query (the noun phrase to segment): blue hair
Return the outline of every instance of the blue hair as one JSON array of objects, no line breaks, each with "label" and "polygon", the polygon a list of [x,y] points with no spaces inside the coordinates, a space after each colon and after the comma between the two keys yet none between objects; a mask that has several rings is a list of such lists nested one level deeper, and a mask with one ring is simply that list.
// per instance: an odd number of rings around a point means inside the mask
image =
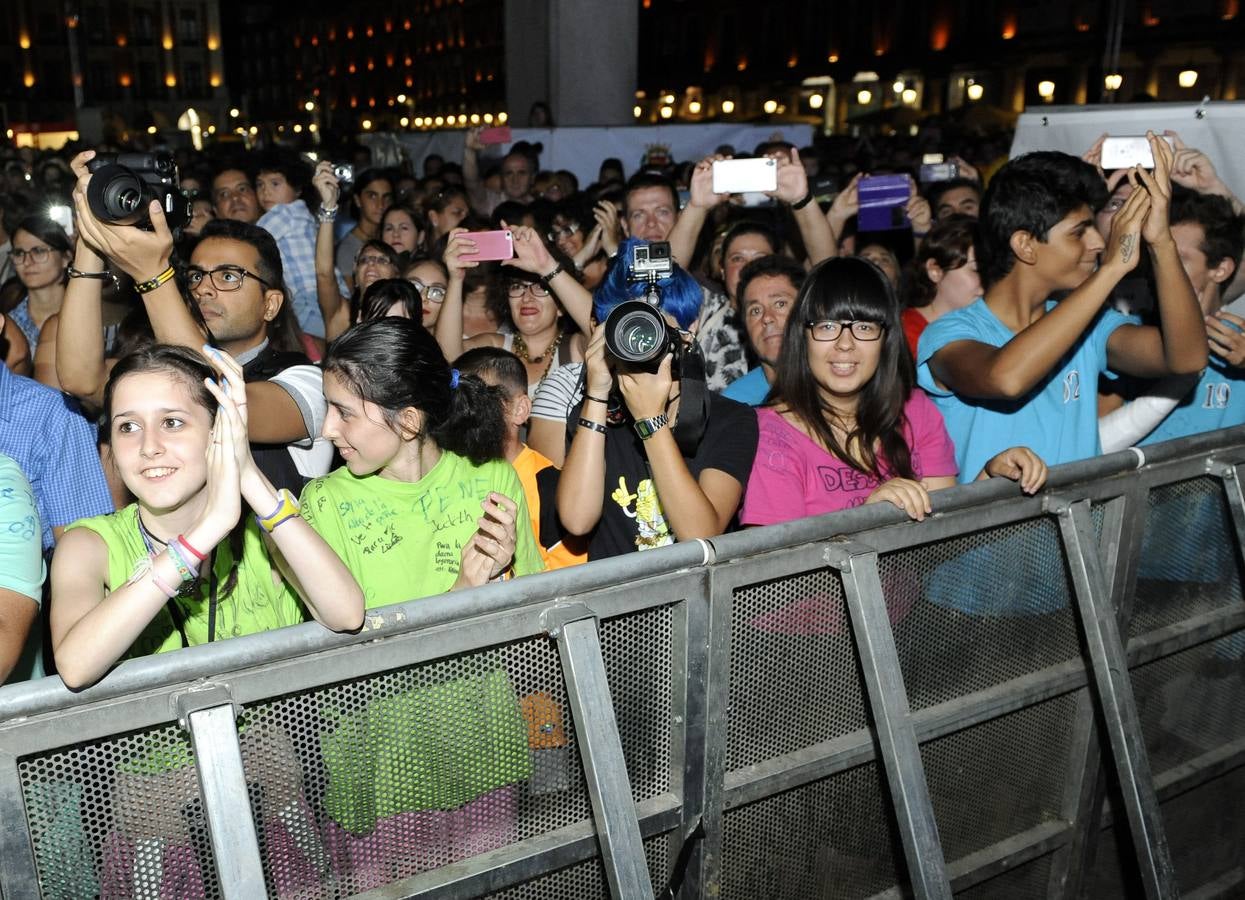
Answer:
[{"label": "blue hair", "polygon": [[[613,308],[627,300],[644,298],[647,288],[646,284],[629,282],[630,264],[633,247],[647,245],[647,241],[631,238],[621,243],[618,253],[605,278],[595,291],[593,314],[598,322],[603,322]],[[662,309],[674,317],[682,329],[688,329],[696,320],[700,310],[703,294],[701,287],[694,277],[676,264],[670,277],[657,282],[662,300]]]}]

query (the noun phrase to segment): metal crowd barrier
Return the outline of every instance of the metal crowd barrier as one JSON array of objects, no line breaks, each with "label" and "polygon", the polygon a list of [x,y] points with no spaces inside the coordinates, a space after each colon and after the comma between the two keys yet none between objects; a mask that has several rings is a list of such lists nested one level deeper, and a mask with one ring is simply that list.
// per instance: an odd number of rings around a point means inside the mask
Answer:
[{"label": "metal crowd barrier", "polygon": [[915,524],[883,505],[686,544],[375,611],[359,635],[333,635],[312,624],[122,664],[97,686],[74,695],[56,679],[0,689],[0,894],[5,898],[497,897],[501,898],[676,897],[1156,897],[1239,895],[1245,885],[1239,848],[1245,843],[1245,606],[1242,602],[1245,427],[1057,468],[1042,495],[1025,499],[1011,483],[981,483],[938,493],[933,518]]}]

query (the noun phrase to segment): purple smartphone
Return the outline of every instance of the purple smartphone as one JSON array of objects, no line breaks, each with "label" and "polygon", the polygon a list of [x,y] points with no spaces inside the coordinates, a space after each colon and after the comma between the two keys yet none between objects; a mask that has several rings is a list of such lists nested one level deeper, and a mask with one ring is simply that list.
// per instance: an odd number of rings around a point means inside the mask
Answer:
[{"label": "purple smartphone", "polygon": [[882,175],[863,178],[858,182],[859,209],[858,216],[858,232],[895,230],[910,227],[905,207],[910,195],[910,183],[908,177],[901,175]]},{"label": "purple smartphone", "polygon": [[460,257],[465,260],[476,261],[496,261],[514,258],[513,236],[511,230],[499,230],[495,231],[471,232],[466,236],[476,244],[477,252],[470,255],[464,254]]}]

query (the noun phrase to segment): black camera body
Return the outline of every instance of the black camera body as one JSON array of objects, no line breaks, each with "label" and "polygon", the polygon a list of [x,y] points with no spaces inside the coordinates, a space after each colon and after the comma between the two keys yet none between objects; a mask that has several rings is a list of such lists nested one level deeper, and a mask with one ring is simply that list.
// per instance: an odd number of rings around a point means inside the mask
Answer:
[{"label": "black camera body", "polygon": [[152,200],[159,200],[171,231],[183,227],[191,219],[191,202],[180,190],[176,165],[170,153],[99,153],[86,164],[91,176],[87,190],[87,200],[92,213],[102,221],[115,224],[132,225],[148,230],[152,229],[147,208]]},{"label": "black camera body", "polygon": [[669,242],[652,242],[633,246],[630,263],[629,282],[649,285],[645,298],[625,301],[611,311],[604,322],[606,347],[622,370],[656,372],[667,353],[674,353],[672,372],[677,379],[684,346],[679,330],[671,326],[663,315],[657,283],[673,274],[673,260]]}]

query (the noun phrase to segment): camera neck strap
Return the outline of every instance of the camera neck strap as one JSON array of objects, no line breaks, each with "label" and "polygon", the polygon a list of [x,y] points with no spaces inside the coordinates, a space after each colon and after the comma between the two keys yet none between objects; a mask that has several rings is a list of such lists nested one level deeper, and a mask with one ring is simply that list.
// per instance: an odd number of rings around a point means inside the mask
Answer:
[{"label": "camera neck strap", "polygon": [[694,339],[684,349],[680,362],[680,401],[678,414],[674,429],[674,436],[682,454],[686,457],[694,456],[704,435],[709,415],[709,393],[706,385],[704,360],[699,346]]}]

